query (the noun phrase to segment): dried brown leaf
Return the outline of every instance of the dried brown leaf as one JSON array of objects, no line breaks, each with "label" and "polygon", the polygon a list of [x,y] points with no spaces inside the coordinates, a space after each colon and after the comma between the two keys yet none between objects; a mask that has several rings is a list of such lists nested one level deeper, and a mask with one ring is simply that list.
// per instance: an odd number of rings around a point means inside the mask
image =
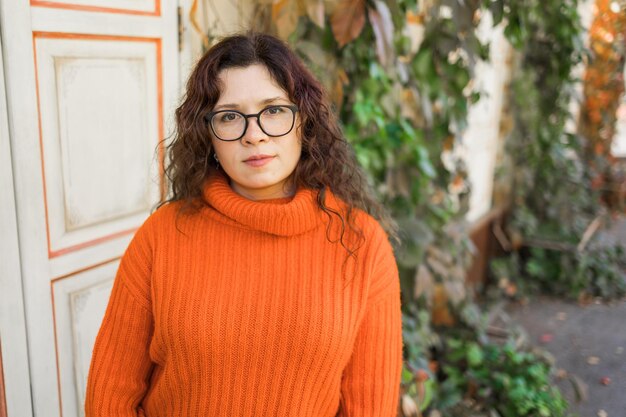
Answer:
[{"label": "dried brown leaf", "polygon": [[348,43],[357,38],[361,32],[365,24],[365,0],[339,0],[334,9],[330,18],[332,31],[334,36],[340,47],[344,46]]},{"label": "dried brown leaf", "polygon": [[444,263],[440,262],[437,258],[430,256],[426,257],[427,263],[431,270],[441,277],[442,278],[446,278],[448,275],[448,268]]},{"label": "dried brown leaf", "polygon": [[381,1],[375,1],[376,9],[369,7],[368,10],[368,16],[374,32],[376,43],[376,50],[378,58],[382,65],[385,66],[391,62],[393,55],[393,30],[394,32],[393,21],[389,9],[385,3]]},{"label": "dried brown leaf", "polygon": [[588,387],[578,376],[570,374],[570,378],[569,379],[571,383],[574,390],[577,401],[586,401],[588,398]]},{"label": "dried brown leaf", "polygon": [[304,12],[299,1],[297,0],[274,0],[272,7],[272,20],[276,26],[278,36],[283,39],[287,39],[296,28],[299,18]]},{"label": "dried brown leaf", "polygon": [[589,356],[587,359],[587,363],[590,365],[598,365],[600,362],[600,358],[596,356]]},{"label": "dried brown leaf", "polygon": [[419,120],[420,116],[417,98],[419,94],[415,88],[403,88],[400,101],[401,115],[406,118],[413,120]]},{"label": "dried brown leaf", "polygon": [[451,255],[448,253],[437,247],[436,246],[430,245],[427,249],[428,254],[446,263],[451,263],[453,259]]},{"label": "dried brown leaf", "polygon": [[325,9],[323,0],[310,0],[306,2],[306,6],[307,14],[310,19],[314,23],[319,27],[323,29],[325,26]]},{"label": "dried brown leaf", "polygon": [[342,105],[343,101],[344,94],[343,85],[339,79],[336,79],[333,85],[331,96],[331,99],[335,107],[335,108],[340,109],[341,105]]},{"label": "dried brown leaf", "polygon": [[451,326],[453,325],[455,321],[450,312],[448,305],[448,297],[446,291],[442,285],[436,285],[434,289],[434,295],[432,313],[432,322],[434,325]]},{"label": "dried brown leaf", "polygon": [[297,44],[297,50],[307,58],[308,58],[310,62],[323,68],[328,69],[328,67],[335,64],[331,62],[332,56],[322,48],[322,46],[314,42],[307,40],[299,40]]},{"label": "dried brown leaf", "polygon": [[554,335],[551,333],[545,333],[540,336],[540,342],[544,344],[547,344],[552,342],[554,338]]},{"label": "dried brown leaf", "polygon": [[349,79],[347,74],[344,69],[338,68],[336,71],[336,75],[334,78],[334,82],[332,90],[331,99],[338,112],[341,107],[343,103],[344,93],[343,87],[349,83]]},{"label": "dried brown leaf", "polygon": [[445,281],[444,285],[448,298],[453,305],[457,305],[466,298],[466,294],[465,283],[457,281]]},{"label": "dried brown leaf", "polygon": [[415,278],[414,297],[418,298],[423,295],[429,300],[432,298],[434,290],[434,280],[432,274],[426,266],[422,264],[418,268]]},{"label": "dried brown leaf", "polygon": [[210,45],[209,39],[207,35],[198,22],[198,0],[193,0],[189,13],[189,19],[192,26],[197,33],[201,36],[204,48],[208,49]]}]

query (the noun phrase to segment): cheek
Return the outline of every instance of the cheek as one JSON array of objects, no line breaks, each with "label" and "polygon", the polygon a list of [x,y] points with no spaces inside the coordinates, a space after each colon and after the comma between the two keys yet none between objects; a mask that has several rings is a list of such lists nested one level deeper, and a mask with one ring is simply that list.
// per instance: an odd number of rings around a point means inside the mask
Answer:
[{"label": "cheek", "polygon": [[293,146],[297,147],[299,153],[301,153],[304,149],[303,138],[303,126],[304,125],[300,124],[297,126],[296,135],[296,139],[295,143],[297,143]]},{"label": "cheek", "polygon": [[221,141],[214,139],[212,139],[212,143],[213,153],[217,154],[218,158],[221,160],[225,161],[230,158],[229,157],[232,152],[229,151],[229,143]]},{"label": "cheek", "polygon": [[302,141],[299,135],[294,138],[294,139],[289,148],[289,152],[293,159],[299,160],[301,156],[302,150]]},{"label": "cheek", "polygon": [[296,147],[297,152],[298,156],[298,158],[299,160],[302,152],[302,143],[301,139],[298,138],[297,144]]}]

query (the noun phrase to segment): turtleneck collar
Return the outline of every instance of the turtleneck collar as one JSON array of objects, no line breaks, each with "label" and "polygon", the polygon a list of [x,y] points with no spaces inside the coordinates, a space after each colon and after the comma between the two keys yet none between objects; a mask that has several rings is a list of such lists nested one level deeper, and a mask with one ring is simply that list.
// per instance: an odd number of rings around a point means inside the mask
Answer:
[{"label": "turtleneck collar", "polygon": [[[238,194],[231,188],[227,176],[222,173],[210,176],[205,183],[203,192],[204,200],[215,210],[211,213],[219,220],[242,227],[279,236],[290,236],[302,234],[320,225],[327,217],[317,204],[317,190],[299,187],[293,197],[256,201],[248,199]],[[333,194],[327,191],[326,206],[338,211],[339,205]]]}]

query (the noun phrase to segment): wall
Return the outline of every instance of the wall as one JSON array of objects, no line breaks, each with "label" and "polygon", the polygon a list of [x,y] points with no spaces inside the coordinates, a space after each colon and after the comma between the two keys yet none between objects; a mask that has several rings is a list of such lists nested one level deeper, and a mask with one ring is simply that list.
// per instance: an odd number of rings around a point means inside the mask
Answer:
[{"label": "wall", "polygon": [[491,44],[490,61],[479,63],[476,67],[476,87],[483,93],[479,102],[472,106],[469,113],[468,128],[464,135],[460,151],[467,165],[471,189],[470,206],[467,218],[472,223],[476,222],[490,211],[492,207],[492,198],[497,154],[501,141],[500,122],[504,97],[504,86],[510,70],[508,57],[511,52],[511,48],[504,37],[502,27],[492,28],[492,18],[487,15],[482,21],[479,30],[480,39]]},{"label": "wall", "polygon": [[184,0],[181,5],[183,25],[181,59],[180,70],[182,91],[191,70],[204,51],[205,47],[220,37],[235,32],[247,29],[246,23],[250,18],[253,0],[196,0]]}]

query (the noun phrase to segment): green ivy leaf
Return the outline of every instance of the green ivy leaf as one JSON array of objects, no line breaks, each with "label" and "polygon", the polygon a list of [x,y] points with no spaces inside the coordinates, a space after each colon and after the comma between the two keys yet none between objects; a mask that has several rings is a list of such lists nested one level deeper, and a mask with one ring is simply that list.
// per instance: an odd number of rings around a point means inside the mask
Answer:
[{"label": "green ivy leaf", "polygon": [[476,367],[482,364],[484,356],[483,357],[483,352],[480,346],[476,343],[471,343],[468,348],[467,354],[467,358],[468,362],[471,367]]}]

